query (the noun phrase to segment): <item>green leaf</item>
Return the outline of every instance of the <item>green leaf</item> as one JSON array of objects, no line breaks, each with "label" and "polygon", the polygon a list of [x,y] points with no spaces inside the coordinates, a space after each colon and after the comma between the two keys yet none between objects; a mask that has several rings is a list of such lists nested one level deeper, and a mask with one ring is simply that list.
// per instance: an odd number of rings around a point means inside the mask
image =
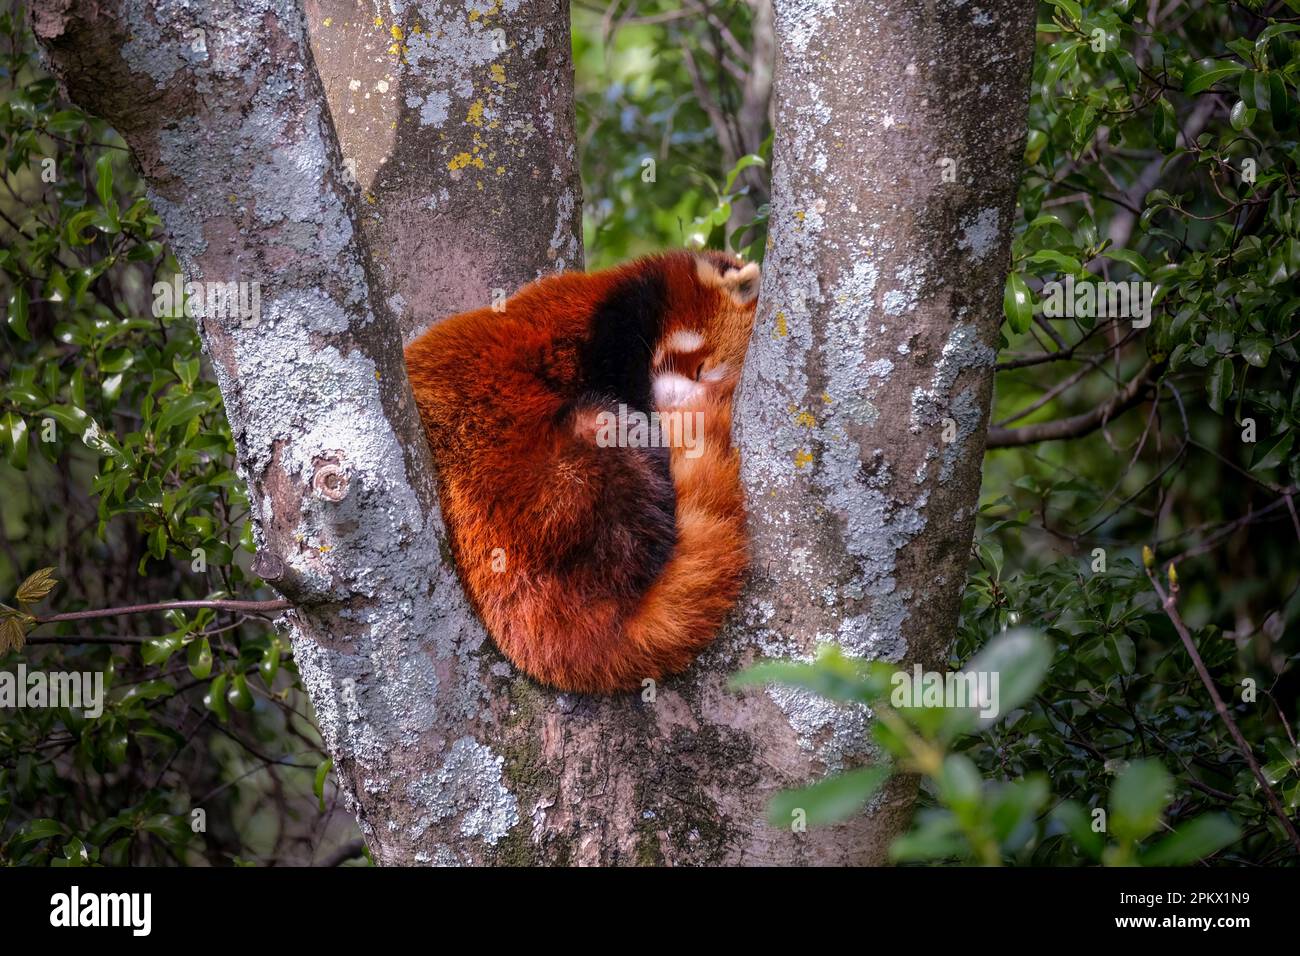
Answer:
[{"label": "green leaf", "polygon": [[106,152],[96,160],[96,193],[103,207],[107,210],[115,221],[117,217],[117,207],[113,195],[113,183],[112,156],[111,152]]},{"label": "green leaf", "polygon": [[228,702],[238,710],[245,712],[252,710],[255,702],[252,694],[248,686],[246,677],[242,672],[235,674],[226,695]]},{"label": "green leaf", "polygon": [[1267,366],[1272,353],[1272,343],[1270,339],[1260,336],[1254,336],[1241,340],[1239,347],[1242,355],[1249,364],[1261,368]]},{"label": "green leaf", "polygon": [[1027,331],[1032,321],[1033,313],[1033,300],[1028,286],[1020,274],[1012,272],[1007,276],[1004,294],[1003,311],[1013,330],[1019,334]]},{"label": "green leaf", "polygon": [[141,645],[141,654],[143,662],[148,665],[155,666],[165,663],[182,645],[182,632],[176,632],[146,641]]},{"label": "green leaf", "polygon": [[1267,76],[1268,89],[1269,93],[1268,104],[1274,126],[1279,130],[1286,130],[1293,124],[1293,107],[1285,84],[1279,72],[1270,72]]},{"label": "green leaf", "polygon": [[1256,452],[1255,459],[1250,466],[1250,471],[1263,471],[1277,467],[1288,459],[1295,436],[1295,431],[1287,431],[1277,439],[1269,443],[1261,445]]},{"label": "green leaf", "polygon": [[1155,760],[1137,760],[1130,764],[1120,775],[1110,792],[1110,828],[1120,839],[1139,840],[1157,830],[1163,811],[1169,802],[1172,783],[1171,777],[1162,764]]},{"label": "green leaf", "polygon": [[[990,726],[1032,698],[1049,670],[1054,654],[1053,643],[1036,631],[1021,628],[1002,633],[993,639],[961,669],[963,674],[984,674],[992,697],[985,707],[949,708],[944,723],[944,730],[949,735],[966,732],[973,728]],[[986,716],[980,714],[982,710],[993,711]]]},{"label": "green leaf", "polygon": [[7,323],[17,336],[25,341],[30,341],[30,334],[28,329],[29,313],[29,294],[25,284],[20,282],[16,286],[9,299],[7,311]]},{"label": "green leaf", "polygon": [[93,242],[97,235],[93,232],[88,233],[84,231],[94,223],[100,211],[93,209],[84,209],[69,217],[64,224],[63,230],[65,239],[69,245],[76,247],[85,246]]},{"label": "green leaf", "polygon": [[1223,414],[1225,405],[1232,392],[1233,382],[1233,367],[1230,359],[1222,358],[1216,362],[1207,381],[1207,392],[1209,405],[1216,413]]},{"label": "green leaf", "polygon": [[1086,808],[1074,801],[1066,800],[1052,812],[1052,816],[1063,828],[1082,852],[1094,860],[1100,860],[1105,843],[1102,833],[1092,830],[1090,813]]},{"label": "green leaf", "polygon": [[203,702],[206,708],[215,714],[223,723],[228,722],[229,716],[226,693],[227,675],[223,672],[211,681],[208,689],[203,698]]},{"label": "green leaf", "polygon": [[1077,24],[1082,23],[1082,10],[1080,4],[1075,0],[1048,0],[1049,3],[1061,10],[1072,23]]},{"label": "green leaf", "polygon": [[836,701],[854,703],[863,703],[885,696],[893,666],[877,662],[866,662],[845,657],[834,645],[827,645],[819,649],[817,659],[812,663],[788,661],[762,661],[731,677],[730,684],[733,688],[778,683],[796,687]]},{"label": "green leaf", "polygon": [[1246,67],[1242,64],[1234,61],[1205,58],[1190,64],[1184,72],[1184,93],[1192,95],[1202,92],[1220,81],[1235,78],[1245,71]]},{"label": "green leaf", "polygon": [[1078,259],[1052,249],[1043,249],[1037,251],[1028,257],[1025,261],[1035,264],[1046,264],[1054,266],[1061,273],[1072,273],[1077,274],[1082,272],[1082,265]]},{"label": "green leaf", "polygon": [[213,664],[213,657],[209,640],[206,636],[192,642],[187,651],[187,662],[189,669],[195,678],[202,680],[206,679],[211,675]]},{"label": "green leaf", "polygon": [[1133,250],[1121,247],[1119,248],[1107,248],[1100,254],[1106,258],[1124,263],[1132,267],[1137,274],[1143,276],[1147,275],[1149,268],[1149,263],[1142,255]]},{"label": "green leaf", "polygon": [[187,424],[209,408],[210,400],[205,394],[191,393],[168,402],[154,424],[154,433],[160,435],[178,425]]},{"label": "green leaf", "polygon": [[264,684],[268,690],[272,689],[273,682],[279,669],[281,656],[279,641],[272,638],[263,654],[262,658],[258,665],[260,675]]},{"label": "green leaf", "polygon": [[802,811],[809,826],[832,824],[847,819],[857,813],[892,773],[888,765],[877,765],[848,771],[830,776],[808,787],[779,793],[768,805],[768,822],[775,827],[789,827],[796,818],[798,811]]},{"label": "green leaf", "polygon": [[164,680],[149,680],[130,686],[120,699],[120,703],[127,704],[140,700],[147,700],[162,697],[170,696],[176,692],[172,684]]},{"label": "green leaf", "polygon": [[178,353],[173,359],[172,364],[173,369],[182,383],[187,388],[192,388],[199,377],[200,361],[197,357],[187,358]]},{"label": "green leaf", "polygon": [[27,424],[23,417],[13,412],[7,412],[0,419],[0,439],[4,444],[6,460],[11,467],[20,470],[26,470],[29,446]]},{"label": "green leaf", "polygon": [[79,437],[83,434],[90,418],[82,408],[68,405],[50,405],[38,411],[34,417],[41,418],[50,417],[71,433]]},{"label": "green leaf", "polygon": [[949,811],[922,816],[913,830],[896,839],[891,845],[889,853],[891,860],[902,862],[936,860],[967,856],[970,851],[969,843],[962,834],[958,822]]},{"label": "green leaf", "polygon": [[313,784],[313,793],[318,799],[320,812],[325,812],[324,793],[325,785],[328,775],[332,768],[332,759],[326,759],[318,765],[316,769]]},{"label": "green leaf", "polygon": [[85,123],[87,117],[79,111],[72,109],[56,112],[45,121],[45,128],[50,132],[62,135],[77,133]]},{"label": "green leaf", "polygon": [[750,153],[741,157],[732,168],[727,177],[725,187],[725,191],[730,193],[736,179],[743,170],[752,166],[765,166],[765,161],[760,155]]},{"label": "green leaf", "polygon": [[1153,122],[1153,134],[1157,144],[1163,151],[1169,152],[1176,148],[1177,143],[1178,127],[1175,113],[1172,104],[1162,95],[1158,100]]},{"label": "green leaf", "polygon": [[947,754],[937,781],[940,799],[956,813],[959,819],[970,821],[978,810],[983,790],[983,779],[973,761],[962,754]]},{"label": "green leaf", "polygon": [[1136,649],[1133,641],[1127,634],[1109,634],[1106,639],[1107,643],[1107,648],[1118,670],[1125,674],[1132,674],[1136,666]]},{"label": "green leaf", "polygon": [[1249,127],[1253,121],[1256,114],[1255,110],[1248,107],[1244,100],[1238,99],[1232,108],[1230,114],[1230,124],[1234,130],[1239,132]]},{"label": "green leaf", "polygon": [[1237,824],[1226,815],[1207,814],[1197,817],[1176,829],[1174,833],[1163,839],[1140,857],[1142,866],[1189,866],[1240,840],[1241,832]]},{"label": "green leaf", "polygon": [[63,835],[64,831],[63,825],[57,821],[49,818],[34,818],[19,828],[14,837],[15,843],[24,844]]}]

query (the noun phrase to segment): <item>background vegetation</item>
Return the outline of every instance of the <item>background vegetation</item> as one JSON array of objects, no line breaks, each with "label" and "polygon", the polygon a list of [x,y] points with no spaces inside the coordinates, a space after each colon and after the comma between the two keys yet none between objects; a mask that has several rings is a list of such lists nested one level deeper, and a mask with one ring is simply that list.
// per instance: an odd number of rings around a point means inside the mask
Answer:
[{"label": "background vegetation", "polygon": [[[1300,522],[1294,500],[1300,475],[1300,359],[1298,355],[1300,2],[1057,1],[1042,5],[1014,267],[1003,295],[1007,313],[994,408],[995,425],[1066,436],[991,450],[985,464],[981,519],[952,665],[961,666],[982,650],[1019,677],[1014,709],[990,726],[960,715],[882,710],[877,742],[894,767],[923,775],[923,812],[895,850],[898,859],[1063,864],[1157,862],[1295,865],[1298,853],[1198,674],[1173,618],[1185,620],[1189,638],[1286,813],[1300,808],[1300,765],[1294,736],[1300,699]],[[363,859],[351,820],[340,808],[291,658],[264,613],[182,612],[32,625],[23,615],[188,598],[272,598],[253,576],[244,492],[232,470],[232,440],[190,319],[152,315],[152,284],[178,271],[117,135],[63,103],[34,60],[20,7],[0,14],[0,290],[7,318],[0,334],[0,595],[14,624],[0,628],[0,666],[104,672],[111,703],[94,722],[68,710],[7,710],[0,720],[0,862],[71,865],[90,863],[334,863]],[[768,132],[762,75],[767,27],[758,2],[690,0],[579,3],[573,9],[588,262],[593,269],[659,248],[701,243],[763,255]],[[1081,281],[1134,279],[1158,286],[1150,328],[1112,319],[1048,319],[1036,310],[1043,283],[1070,275]],[[879,701],[886,673],[828,655],[809,665],[771,665],[746,679],[791,681],[854,706]],[[782,799],[772,808],[775,826],[802,807],[812,824],[855,810],[889,770],[885,764]],[[45,566],[60,583],[45,601],[19,605],[19,584]],[[1176,567],[1175,604],[1162,607],[1152,584],[1169,588],[1169,565]],[[1104,833],[1092,829],[1097,808],[1109,811]]]}]

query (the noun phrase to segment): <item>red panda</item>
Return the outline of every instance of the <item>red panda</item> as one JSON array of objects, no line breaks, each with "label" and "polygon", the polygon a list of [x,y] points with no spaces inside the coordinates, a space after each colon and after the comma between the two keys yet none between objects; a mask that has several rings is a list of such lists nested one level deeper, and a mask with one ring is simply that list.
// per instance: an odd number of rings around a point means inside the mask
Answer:
[{"label": "red panda", "polygon": [[501,306],[458,314],[433,326],[404,351],[409,377],[436,467],[441,505],[455,563],[470,600],[500,649],[518,668],[544,683],[565,691],[611,693],[683,671],[716,634],[738,596],[748,560],[738,453],[730,446],[731,405],[753,325],[759,268],[719,252],[675,252],[641,259],[606,271],[549,275],[522,289]]}]

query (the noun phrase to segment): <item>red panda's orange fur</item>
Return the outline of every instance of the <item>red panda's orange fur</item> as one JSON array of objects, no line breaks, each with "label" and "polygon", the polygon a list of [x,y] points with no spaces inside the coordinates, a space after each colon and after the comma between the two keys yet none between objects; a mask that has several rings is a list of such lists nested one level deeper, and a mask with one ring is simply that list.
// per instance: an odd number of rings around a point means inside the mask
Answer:
[{"label": "red panda's orange fur", "polygon": [[[731,406],[753,321],[758,270],[721,253],[659,255],[601,272],[560,274],[541,279],[512,296],[501,311],[485,308],[440,321],[405,350],[410,380],[437,468],[442,509],[458,571],[474,606],[503,653],[524,672],[561,690],[590,692],[626,690],[683,670],[716,634],[738,595],[746,565],[745,515],[737,452],[730,446]],[[692,458],[679,441],[669,449],[600,447],[594,437],[599,412],[653,404],[658,387],[675,410],[704,413],[703,452]]]}]

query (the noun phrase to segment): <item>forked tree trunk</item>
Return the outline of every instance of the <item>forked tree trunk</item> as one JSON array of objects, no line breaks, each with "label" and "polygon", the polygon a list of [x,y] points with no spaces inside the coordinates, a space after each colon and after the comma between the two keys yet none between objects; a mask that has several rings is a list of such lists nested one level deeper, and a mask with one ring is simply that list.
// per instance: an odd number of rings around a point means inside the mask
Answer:
[{"label": "forked tree trunk", "polygon": [[347,169],[362,193],[360,225],[369,243],[383,297],[395,309],[407,342],[438,318],[491,304],[546,272],[583,268],[581,190],[574,132],[573,74],[568,0],[513,0],[507,4],[458,0],[393,0],[378,5],[354,0],[305,0],[309,37]]},{"label": "forked tree trunk", "polygon": [[[761,654],[806,654],[826,639],[860,652],[936,662],[952,632],[973,520],[1000,293],[1021,153],[1034,5],[998,0],[934,11],[926,4],[777,3],[778,67],[773,239],[738,428],[753,511],[756,576],[731,627],[686,675],[643,695],[600,698],[551,693],[511,670],[476,623],[450,568],[429,466],[401,360],[401,334],[554,266],[579,262],[570,88],[550,89],[567,67],[546,39],[568,34],[543,2],[505,2],[489,24],[450,3],[402,5],[403,15],[378,24],[405,47],[418,24],[433,52],[399,51],[387,94],[357,14],[313,6],[310,44],[300,10],[287,0],[207,0],[185,9],[130,0],[51,0],[33,13],[36,34],[73,101],[114,124],[131,146],[189,280],[261,283],[259,322],[203,318],[200,328],[220,384],[259,529],[259,571],[296,604],[284,623],[340,780],[377,860],[389,863],[810,863],[879,861],[907,816],[906,785],[850,825],[802,834],[766,826],[762,808],[773,793],[862,758],[864,717],[783,692],[730,692],[727,677]],[[499,115],[546,132],[521,138],[496,192],[489,113],[493,63],[452,45],[497,27],[506,34]],[[344,146],[340,153],[310,46],[319,50]],[[347,113],[352,79],[390,98]],[[362,108],[397,114],[391,139]],[[448,262],[482,249],[482,269]],[[944,182],[941,157],[957,161],[957,182]],[[943,419],[953,419],[957,440],[942,443]]]}]

